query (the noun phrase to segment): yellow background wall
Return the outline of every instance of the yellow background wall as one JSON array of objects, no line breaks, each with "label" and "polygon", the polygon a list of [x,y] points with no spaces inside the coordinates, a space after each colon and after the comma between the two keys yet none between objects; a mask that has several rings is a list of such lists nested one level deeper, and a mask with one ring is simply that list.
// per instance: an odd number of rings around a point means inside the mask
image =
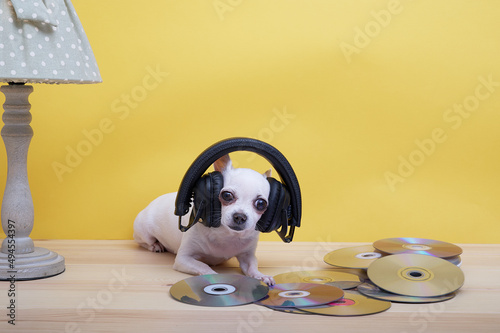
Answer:
[{"label": "yellow background wall", "polygon": [[[34,239],[131,239],[134,216],[156,197],[164,193],[176,191],[187,167],[201,151],[216,141],[235,135],[259,138],[275,146],[290,160],[300,181],[303,198],[303,226],[296,230],[295,241],[355,241],[368,242],[387,237],[422,237],[460,243],[498,243],[500,231],[500,7],[498,1],[426,0],[335,1],[331,0],[231,0],[123,1],[73,0],[93,49],[105,83],[94,85],[36,85],[31,97],[34,135],[29,154],[29,176],[35,208]],[[248,153],[235,153],[236,165],[264,171],[270,166],[261,158]],[[5,149],[0,150],[0,184],[5,184],[6,166]],[[264,235],[260,239],[280,241],[274,233]]]}]

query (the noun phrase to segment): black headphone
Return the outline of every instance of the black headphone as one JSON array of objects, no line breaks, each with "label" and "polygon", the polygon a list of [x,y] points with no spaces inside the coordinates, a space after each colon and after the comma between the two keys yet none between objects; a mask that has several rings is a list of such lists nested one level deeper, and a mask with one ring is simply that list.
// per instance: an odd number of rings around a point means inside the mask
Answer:
[{"label": "black headphone", "polygon": [[[175,215],[179,216],[179,228],[183,233],[199,221],[208,227],[219,227],[221,216],[221,204],[219,200],[219,194],[223,186],[223,178],[221,173],[216,171],[203,175],[206,170],[219,158],[234,151],[249,151],[257,153],[269,161],[279,174],[281,182],[271,177],[267,178],[270,184],[269,205],[257,224],[256,229],[265,233],[276,231],[285,243],[292,242],[295,227],[300,227],[301,211],[301,197],[299,183],[291,166],[285,157],[274,147],[264,142],[255,139],[238,137],[223,140],[214,144],[201,153],[191,165],[184,176],[178,191],[175,204]],[[188,213],[193,198],[194,204],[189,223],[186,227],[181,224],[181,217]]]}]

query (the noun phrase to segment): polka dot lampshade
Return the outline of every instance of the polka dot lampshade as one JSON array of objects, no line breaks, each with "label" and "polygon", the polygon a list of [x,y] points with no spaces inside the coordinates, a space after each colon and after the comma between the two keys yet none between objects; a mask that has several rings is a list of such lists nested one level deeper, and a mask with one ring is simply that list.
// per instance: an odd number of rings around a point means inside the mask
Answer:
[{"label": "polka dot lampshade", "polygon": [[70,0],[0,0],[0,81],[19,83],[95,83],[102,82],[99,70],[89,43],[75,10]]}]

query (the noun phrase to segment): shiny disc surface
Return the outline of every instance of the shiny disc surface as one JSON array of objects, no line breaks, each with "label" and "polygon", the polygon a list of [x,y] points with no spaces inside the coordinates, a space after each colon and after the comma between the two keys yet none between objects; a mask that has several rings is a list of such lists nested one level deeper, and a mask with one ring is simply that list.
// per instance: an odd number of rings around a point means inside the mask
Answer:
[{"label": "shiny disc surface", "polygon": [[393,293],[409,296],[426,297],[432,297],[444,295],[451,293],[459,289],[464,284],[464,274],[460,268],[446,260],[427,255],[415,254],[397,254],[382,258],[372,263],[367,271],[369,279],[380,288]]},{"label": "shiny disc surface", "polygon": [[323,306],[305,308],[301,308],[300,310],[316,314],[335,316],[355,316],[372,314],[384,311],[391,307],[391,303],[386,301],[377,300],[372,298],[369,298],[355,291],[346,291],[344,297],[336,302],[332,302]]},{"label": "shiny disc surface", "polygon": [[373,243],[373,247],[380,251],[391,254],[402,254],[406,253],[417,254],[423,254],[443,258],[459,256],[463,251],[459,246],[449,243],[435,240],[420,238],[415,238],[403,237],[401,238],[388,238],[376,241]]},{"label": "shiny disc surface", "polygon": [[456,257],[443,258],[450,262],[459,267],[461,266],[462,262],[461,257],[459,256],[454,256]]},{"label": "shiny disc surface", "polygon": [[366,296],[381,300],[404,303],[431,303],[445,301],[450,299],[454,297],[456,293],[452,293],[440,296],[430,297],[424,297],[408,296],[391,293],[381,289],[375,285],[369,282],[365,282],[357,287],[357,291]]},{"label": "shiny disc surface", "polygon": [[359,276],[353,273],[342,271],[337,271],[334,269],[329,270],[296,271],[279,274],[273,277],[278,284],[287,283],[307,283],[328,284],[343,289],[348,289],[353,288],[362,283]]},{"label": "shiny disc surface", "polygon": [[267,297],[259,301],[258,304],[277,307],[293,307],[316,306],[332,302],[341,298],[344,293],[342,289],[336,287],[323,284],[305,283],[286,283],[282,284],[276,284],[270,289]]},{"label": "shiny disc surface", "polygon": [[357,246],[338,249],[331,252],[324,256],[324,260],[326,263],[334,266],[350,268],[358,268],[365,269],[374,261],[386,255],[373,247],[372,245],[364,245],[362,246]]},{"label": "shiny disc surface", "polygon": [[191,277],[178,282],[171,287],[170,292],[173,298],[184,303],[195,305],[219,307],[240,305],[255,302],[265,297],[269,291],[269,287],[256,279],[241,275],[225,274],[214,274]]}]

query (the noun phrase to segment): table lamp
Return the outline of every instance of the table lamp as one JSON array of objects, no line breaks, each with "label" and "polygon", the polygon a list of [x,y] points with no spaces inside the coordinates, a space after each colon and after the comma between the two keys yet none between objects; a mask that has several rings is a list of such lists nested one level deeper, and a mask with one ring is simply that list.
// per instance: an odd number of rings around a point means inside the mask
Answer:
[{"label": "table lamp", "polygon": [[1,210],[2,227],[6,237],[2,242],[0,256],[0,280],[29,280],[49,277],[62,273],[65,269],[65,262],[62,256],[45,248],[35,247],[30,235],[34,222],[34,206],[28,181],[27,166],[28,149],[33,133],[30,123],[31,119],[29,97],[34,88],[26,83],[82,84],[102,82],[94,56],[86,36],[73,6],[70,0],[0,0],[0,82],[8,82],[0,88],[5,97],[3,120],[4,124],[1,133],[6,149],[8,170]]}]

